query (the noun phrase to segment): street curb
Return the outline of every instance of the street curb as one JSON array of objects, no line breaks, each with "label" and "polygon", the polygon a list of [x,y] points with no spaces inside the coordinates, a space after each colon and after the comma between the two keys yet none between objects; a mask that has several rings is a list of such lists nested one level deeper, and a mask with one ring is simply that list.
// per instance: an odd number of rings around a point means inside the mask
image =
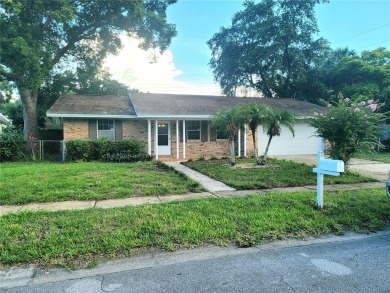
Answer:
[{"label": "street curb", "polygon": [[90,269],[83,269],[72,271],[57,268],[53,269],[47,269],[31,265],[26,268],[12,268],[7,271],[0,271],[0,289],[9,289],[19,287],[24,287],[30,285],[39,285],[96,276],[104,274],[116,273],[154,267],[158,267],[197,260],[214,259],[221,257],[271,251],[282,249],[315,245],[320,245],[332,243],[337,243],[355,240],[378,237],[387,237],[386,240],[390,242],[390,230],[386,230],[371,234],[359,234],[348,232],[344,236],[329,235],[318,238],[311,237],[307,240],[291,239],[270,242],[247,248],[240,248],[236,246],[221,247],[212,245],[207,245],[190,250],[186,249],[179,250],[175,252],[148,252],[123,259],[113,260],[98,264],[97,267]]},{"label": "street curb", "polygon": [[0,289],[8,289],[16,287],[23,287],[29,285],[29,284],[33,279],[35,275],[36,271],[36,267],[34,265],[30,265],[24,268],[20,268],[14,267],[7,271],[0,270]]}]

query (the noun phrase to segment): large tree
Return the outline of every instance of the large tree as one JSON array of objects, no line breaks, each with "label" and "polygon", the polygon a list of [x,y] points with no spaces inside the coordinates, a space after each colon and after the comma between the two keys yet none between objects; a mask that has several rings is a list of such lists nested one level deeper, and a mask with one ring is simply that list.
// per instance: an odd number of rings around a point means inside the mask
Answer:
[{"label": "large tree", "polygon": [[328,49],[327,42],[323,39],[314,37],[318,30],[315,16],[314,7],[318,3],[327,1],[318,0],[292,1],[288,0],[263,0],[258,3],[248,1],[244,3],[244,10],[235,14],[230,27],[223,27],[207,42],[212,52],[212,57],[210,65],[216,79],[220,84],[225,94],[230,95],[235,95],[238,88],[252,88],[265,97],[291,97],[308,100],[324,89],[322,85],[317,83],[314,67],[321,62]]},{"label": "large tree", "polygon": [[3,0],[0,5],[1,16],[0,23],[1,30],[0,39],[1,60],[0,65],[0,80],[7,79],[15,83],[20,95],[24,110],[24,136],[38,136],[37,109],[38,90],[44,80],[59,64],[75,63],[82,68],[99,68],[103,59],[110,53],[115,54],[121,46],[120,33],[125,31],[129,36],[139,38],[143,49],[153,47],[165,50],[176,33],[174,25],[166,23],[166,8],[177,0],[119,0],[113,1],[91,0],[87,1],[79,0]]},{"label": "large tree", "polygon": [[390,111],[390,51],[385,48],[379,48],[371,51],[363,51],[360,55],[352,54],[347,54],[332,66],[329,70],[324,72],[324,76],[326,76],[325,82],[327,86],[333,94],[333,99],[337,100],[338,93],[341,93],[352,100],[365,100],[374,99],[381,103],[385,104],[380,111]]}]

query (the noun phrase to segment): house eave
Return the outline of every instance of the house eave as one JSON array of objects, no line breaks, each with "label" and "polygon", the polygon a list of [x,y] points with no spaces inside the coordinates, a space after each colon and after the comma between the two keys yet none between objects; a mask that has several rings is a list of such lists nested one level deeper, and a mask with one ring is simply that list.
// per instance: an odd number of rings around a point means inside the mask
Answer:
[{"label": "house eave", "polygon": [[139,118],[135,115],[115,115],[95,114],[71,114],[53,113],[47,113],[47,117],[51,117],[68,118],[86,118],[90,119],[94,118],[111,119],[134,119]]},{"label": "house eave", "polygon": [[166,115],[148,114],[142,114],[144,115],[140,115],[136,116],[139,118],[146,119],[153,119],[151,120],[158,119],[163,119],[184,120],[182,119],[189,120],[196,120],[194,119],[201,120],[208,120],[212,119],[213,115]]}]

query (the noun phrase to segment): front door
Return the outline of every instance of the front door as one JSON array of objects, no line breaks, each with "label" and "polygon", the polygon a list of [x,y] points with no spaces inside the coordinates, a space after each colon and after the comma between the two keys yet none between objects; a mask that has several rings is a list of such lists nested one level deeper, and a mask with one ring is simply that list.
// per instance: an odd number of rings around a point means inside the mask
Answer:
[{"label": "front door", "polygon": [[161,155],[171,155],[171,146],[170,129],[170,125],[169,121],[159,121],[158,124],[158,154]]}]

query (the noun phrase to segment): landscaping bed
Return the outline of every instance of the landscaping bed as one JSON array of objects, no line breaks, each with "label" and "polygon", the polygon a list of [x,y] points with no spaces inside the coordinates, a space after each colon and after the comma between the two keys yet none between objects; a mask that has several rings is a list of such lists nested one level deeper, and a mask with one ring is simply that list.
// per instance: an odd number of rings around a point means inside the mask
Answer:
[{"label": "landscaping bed", "polygon": [[[303,186],[316,184],[316,174],[311,170],[314,168],[307,165],[284,160],[268,159],[267,164],[263,166],[259,166],[254,163],[254,159],[238,159],[235,167],[231,167],[228,160],[218,160],[198,161],[186,162],[185,165],[210,177],[226,184],[234,188],[243,190]],[[363,176],[353,172],[341,173],[341,176],[324,176],[324,184],[344,184],[368,182],[373,182],[378,181],[372,178]]]},{"label": "landscaping bed", "polygon": [[217,198],[113,209],[93,209],[78,211],[44,212],[21,212],[0,217],[0,266],[7,267],[13,265],[33,263],[39,265],[61,265],[72,269],[93,266],[100,260],[129,256],[139,252],[151,249],[158,250],[175,250],[179,248],[191,248],[205,244],[226,245],[233,244],[244,247],[278,239],[295,238],[305,239],[310,236],[326,235],[331,233],[340,235],[349,230],[366,233],[388,228],[390,221],[390,200],[386,197],[384,188],[331,192],[326,192],[323,210],[318,210],[315,206],[315,192],[274,193],[238,198]]},{"label": "landscaping bed", "polygon": [[192,192],[199,192],[203,190],[198,183],[160,162],[152,161],[148,162],[128,163],[94,163],[90,162],[68,163],[1,163],[0,205],[13,204],[21,204],[35,202],[56,202],[70,200],[97,200],[143,196],[175,194],[182,194]]}]

